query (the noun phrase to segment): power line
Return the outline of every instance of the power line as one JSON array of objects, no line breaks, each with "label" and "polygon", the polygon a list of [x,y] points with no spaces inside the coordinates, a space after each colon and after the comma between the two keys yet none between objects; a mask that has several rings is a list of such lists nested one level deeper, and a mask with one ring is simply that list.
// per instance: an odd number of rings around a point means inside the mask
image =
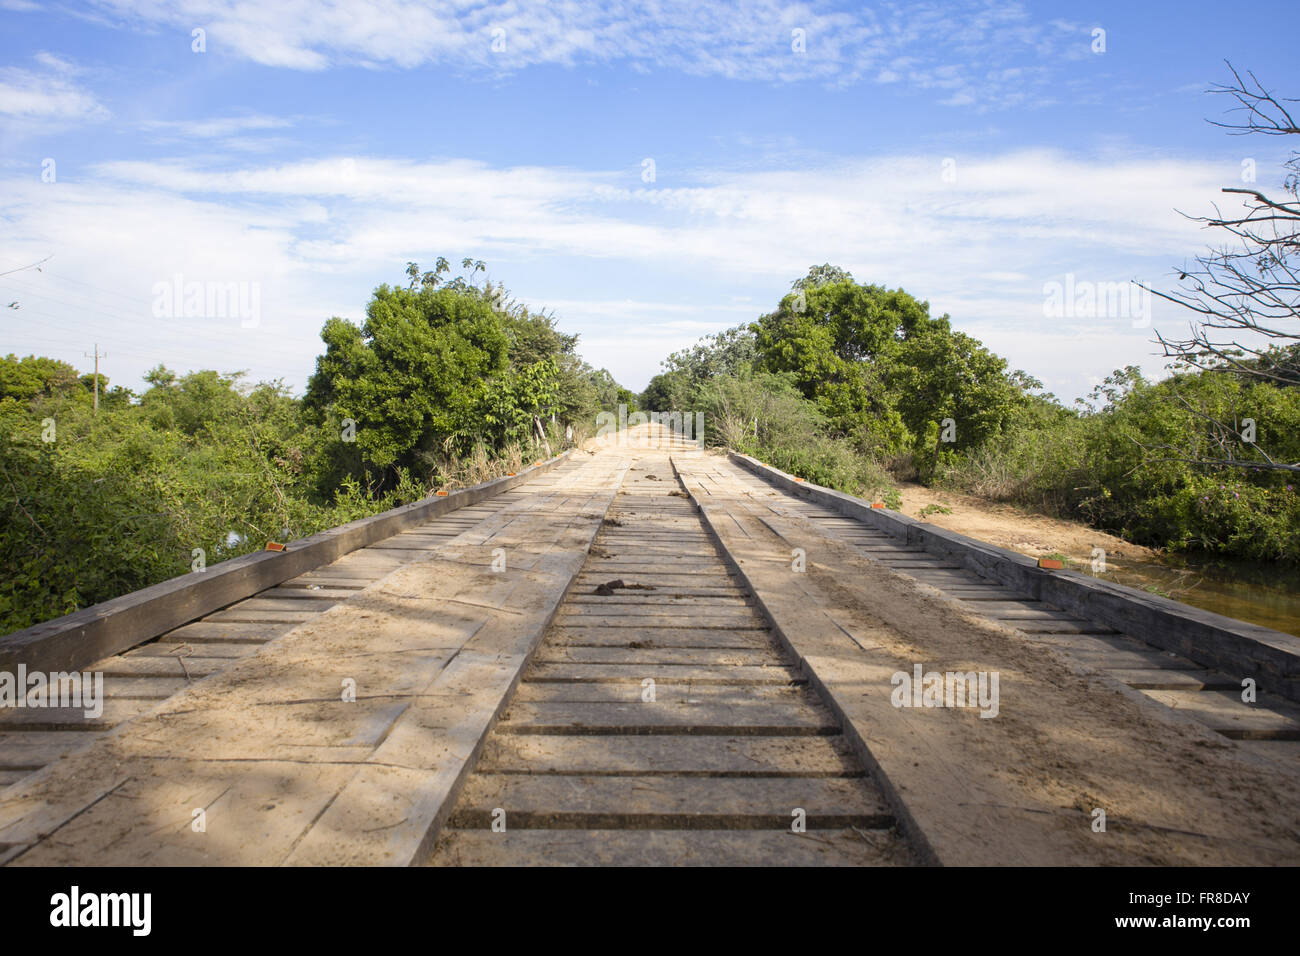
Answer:
[{"label": "power line", "polygon": [[104,315],[123,319],[138,320],[139,315],[130,313],[117,306],[100,304],[89,296],[78,292],[67,290],[57,290],[65,295],[72,296],[94,304],[88,305],[59,298],[35,286],[9,279],[4,282],[3,287],[17,290],[26,295],[51,301],[67,307],[99,312]]},{"label": "power line", "polygon": [[[100,293],[115,296],[132,301],[137,301],[139,297],[112,290],[105,289],[101,287],[57,273],[45,270],[38,270],[44,274],[68,282],[88,288]],[[8,262],[16,262],[20,261],[5,257]],[[20,270],[12,270],[16,272]],[[4,275],[9,273],[0,274]]]},{"label": "power line", "polygon": [[[50,255],[37,262],[26,265],[16,269],[10,270],[8,272],[0,273],[0,277],[27,270],[27,269],[36,268],[41,271],[40,266],[44,263],[49,261],[54,256]],[[11,261],[20,261],[18,260],[8,260]]]},{"label": "power line", "polygon": [[[33,293],[33,298],[75,310],[97,314],[117,325],[124,323],[139,324],[142,320],[140,316],[121,313],[115,314],[102,309],[73,302],[43,293]],[[275,348],[264,345],[258,348],[261,355],[274,355],[287,359],[296,359],[302,354],[291,345]],[[206,330],[199,327],[191,327],[183,331],[191,338],[210,339],[214,336],[226,336],[226,330]],[[26,308],[28,314],[41,315],[58,321],[64,317],[37,309]],[[54,323],[45,323],[59,329],[80,332],[67,326],[60,326]],[[205,342],[201,346],[206,350],[211,350],[217,343]],[[6,288],[6,284],[0,284],[0,288]]]}]

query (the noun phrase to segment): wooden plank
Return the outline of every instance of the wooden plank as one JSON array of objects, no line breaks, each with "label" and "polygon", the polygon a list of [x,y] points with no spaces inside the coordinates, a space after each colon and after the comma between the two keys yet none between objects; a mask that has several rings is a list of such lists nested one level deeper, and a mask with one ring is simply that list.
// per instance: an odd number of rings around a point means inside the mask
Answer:
[{"label": "wooden plank", "polygon": [[629,648],[635,645],[642,648],[694,647],[699,648],[742,648],[769,649],[773,646],[767,627],[750,629],[664,628],[607,628],[570,626],[553,627],[548,636],[548,645],[563,646],[597,646]]},{"label": "wooden plank", "polygon": [[624,525],[620,527],[604,527],[598,540],[608,544],[629,543],[654,545],[662,547],[681,547],[710,548],[710,542],[694,516],[683,520],[672,530],[659,527],[661,522],[658,518],[643,520],[624,518]]},{"label": "wooden plank", "polygon": [[[685,665],[705,665],[714,667],[778,665],[784,662],[783,656],[772,646],[753,648],[646,647],[634,648],[564,646],[547,644],[537,651],[536,662],[542,663],[633,664],[646,668],[665,667],[669,668]],[[648,673],[642,676],[655,676]]]},{"label": "wooden plank", "polygon": [[157,701],[108,699],[102,702],[102,713],[98,716],[87,716],[86,708],[37,707],[14,708],[8,707],[0,709],[0,733],[24,730],[37,731],[51,731],[106,730],[156,707]]},{"label": "wooden plank", "polygon": [[106,698],[117,700],[162,700],[186,688],[192,681],[182,676],[172,677],[158,677],[113,675],[105,677],[104,687]]},{"label": "wooden plank", "polygon": [[673,702],[639,703],[511,703],[498,727],[501,733],[672,733],[737,735],[741,734],[782,735],[835,734],[839,727],[826,709],[799,702],[780,702],[752,700],[742,704],[688,704]]},{"label": "wooden plank", "polygon": [[1145,695],[1181,712],[1192,716],[1217,732],[1236,739],[1279,740],[1300,740],[1300,723],[1294,714],[1273,709],[1260,704],[1247,704],[1242,702],[1240,693],[1208,691],[1142,690]]},{"label": "wooden plank", "polygon": [[403,556],[386,553],[367,547],[340,558],[328,565],[319,568],[318,573],[322,575],[331,574],[340,575],[355,574],[372,577],[385,575],[411,562]]},{"label": "wooden plank", "polygon": [[693,574],[697,572],[714,573],[722,573],[724,566],[715,556],[683,557],[668,555],[645,556],[634,554],[630,551],[626,553],[617,553],[612,557],[593,557],[584,570],[588,572],[603,573],[607,569],[617,572],[613,576],[618,576],[619,569],[657,573],[665,572]]},{"label": "wooden plank", "polygon": [[688,603],[684,601],[667,600],[648,603],[639,603],[606,601],[586,602],[567,602],[559,616],[560,621],[580,624],[590,619],[609,617],[620,617],[620,625],[626,626],[639,620],[652,621],[666,620],[677,626],[690,621],[706,621],[711,625],[725,622],[740,623],[748,622],[751,627],[761,622],[761,617],[742,599],[718,606],[707,603]]},{"label": "wooden plank", "polygon": [[91,665],[89,670],[105,674],[106,680],[110,676],[141,677],[184,677],[187,672],[192,679],[198,680],[223,670],[232,663],[232,658],[224,657],[220,658],[196,656],[186,656],[183,665],[173,656],[120,656]]},{"label": "wooden plank", "polygon": [[567,613],[556,620],[564,626],[579,625],[607,628],[645,628],[674,629],[686,626],[694,628],[709,628],[750,630],[762,624],[762,619],[753,613],[728,615],[706,615],[689,616],[664,614],[646,615],[625,615],[611,614],[582,616]]},{"label": "wooden plank", "polygon": [[926,583],[930,583],[943,590],[955,585],[973,585],[985,582],[972,572],[940,569],[918,569],[914,574],[908,575]]},{"label": "wooden plank", "polygon": [[[734,703],[742,706],[754,701],[765,701],[816,706],[820,701],[802,685],[780,684],[694,684],[686,682],[672,682],[654,686],[655,703],[686,705],[706,704],[713,706]],[[511,703],[643,703],[648,689],[640,683],[612,682],[540,682],[524,680],[516,690]]]},{"label": "wooden plank", "polygon": [[1064,620],[1058,621],[1041,621],[1017,619],[1002,621],[1008,626],[1014,627],[1026,634],[1035,635],[1079,634],[1084,635],[1115,635],[1119,633],[1109,626],[1094,624],[1084,621],[1072,622]]},{"label": "wooden plank", "polygon": [[318,614],[309,609],[297,609],[288,611],[274,610],[263,610],[255,608],[233,608],[208,615],[204,620],[215,623],[236,623],[299,624],[310,620]]},{"label": "wooden plank", "polygon": [[338,590],[358,591],[370,585],[376,579],[372,577],[363,577],[336,575],[325,576],[318,572],[311,572],[282,583],[278,588],[283,589],[323,588]]},{"label": "wooden plank", "polygon": [[[706,665],[677,665],[657,667],[653,676],[657,683],[681,682],[712,683],[744,683],[767,682],[785,683],[803,679],[798,671],[783,663],[770,665],[717,667]],[[550,663],[543,661],[533,663],[528,673],[528,680],[535,681],[625,681],[639,684],[648,675],[646,665],[626,663],[601,664],[587,663]]]},{"label": "wooden plank", "polygon": [[232,612],[237,612],[251,617],[268,612],[278,617],[282,616],[287,620],[295,617],[305,619],[323,613],[342,599],[332,598],[312,600],[263,596],[268,592],[240,602],[207,617],[203,620],[217,623],[235,621]]},{"label": "wooden plank", "polygon": [[[1056,622],[1082,626],[1088,628],[1096,628],[1100,626],[1081,619],[1069,613],[1049,608],[1040,603],[1028,606],[1018,606],[1004,602],[996,605],[981,603],[972,609],[977,613],[995,620],[1011,622],[1017,627],[1022,622],[1028,624],[1039,622]],[[1110,628],[1103,628],[1101,633],[1116,633]]]},{"label": "wooden plank", "polygon": [[1026,592],[1019,591],[996,583],[981,580],[972,582],[954,584],[950,586],[945,586],[941,588],[944,593],[964,599],[979,599],[1002,600],[1017,602],[1026,601],[1037,601],[1034,597]]},{"label": "wooden plank", "polygon": [[69,753],[88,745],[100,737],[102,733],[89,731],[78,733],[63,730],[59,731],[25,731],[0,733],[0,768],[11,770],[23,769],[30,772],[56,760]]},{"label": "wooden plank", "polygon": [[1059,646],[1070,656],[1082,664],[1099,670],[1145,668],[1182,669],[1190,671],[1201,670],[1194,662],[1184,659],[1174,659],[1164,652],[1146,648],[1135,642],[1132,649],[1109,648],[1097,649],[1059,645],[1059,639],[1070,635],[1033,635],[1037,638],[1051,638],[1047,642]]},{"label": "wooden plank", "polygon": [[862,778],[825,777],[807,778],[767,778],[501,774],[475,773],[468,782],[448,825],[456,829],[491,829],[494,808],[504,809],[506,828],[613,829],[790,829],[794,808],[805,810],[807,829],[839,829],[844,827],[883,828],[893,825],[892,813]]},{"label": "wooden plank", "polygon": [[572,591],[566,600],[568,606],[652,606],[667,603],[677,606],[697,608],[722,607],[753,607],[753,600],[735,588],[703,589],[663,588],[652,591],[620,588],[608,595],[595,593],[595,588],[580,587]]},{"label": "wooden plank", "polygon": [[[971,602],[975,605],[974,610],[983,615],[990,616],[1006,611],[1015,613],[1023,610],[1054,611],[1050,607],[1034,599],[1025,597],[1019,598],[1002,597],[994,596],[983,597],[960,595],[960,600],[964,602]],[[951,596],[959,596],[950,592],[945,589],[945,593]]]},{"label": "wooden plank", "polygon": [[704,573],[652,571],[636,568],[611,574],[608,570],[601,570],[594,568],[585,571],[576,579],[579,587],[593,586],[615,578],[620,578],[627,583],[639,583],[652,585],[659,588],[694,586],[703,589],[716,589],[723,588],[734,591],[736,586],[734,581],[724,569]]},{"label": "wooden plank", "polygon": [[1186,690],[1197,691],[1215,689],[1228,689],[1239,688],[1239,683],[1234,683],[1231,679],[1207,670],[1187,670],[1160,668],[1109,668],[1108,674],[1136,689],[1149,690]]},{"label": "wooden plank", "polygon": [[170,657],[185,656],[188,664],[190,658],[240,658],[256,653],[259,648],[258,644],[237,643],[205,642],[201,644],[185,642],[176,643],[159,640],[136,648],[126,653],[123,657]]},{"label": "wooden plank", "polygon": [[183,644],[207,644],[211,643],[228,644],[262,644],[291,629],[295,624],[291,622],[272,624],[249,622],[215,622],[206,620],[183,626],[168,632],[159,639],[160,643]]},{"label": "wooden plank", "polygon": [[913,861],[904,844],[893,832],[857,829],[798,834],[760,831],[565,831],[559,838],[549,831],[520,829],[498,834],[479,830],[446,830],[427,865],[440,866],[539,865],[551,866],[756,866],[862,866],[905,865]]},{"label": "wooden plank", "polygon": [[324,607],[355,595],[355,590],[348,588],[326,587],[319,586],[297,587],[278,586],[259,593],[258,597],[281,600],[320,601]]},{"label": "wooden plank", "polygon": [[622,736],[524,735],[492,734],[476,767],[476,772],[547,773],[597,773],[613,775],[636,775],[651,767],[661,773],[748,777],[755,776],[861,776],[861,769],[841,736],[787,737],[727,736],[698,738],[686,736]]}]

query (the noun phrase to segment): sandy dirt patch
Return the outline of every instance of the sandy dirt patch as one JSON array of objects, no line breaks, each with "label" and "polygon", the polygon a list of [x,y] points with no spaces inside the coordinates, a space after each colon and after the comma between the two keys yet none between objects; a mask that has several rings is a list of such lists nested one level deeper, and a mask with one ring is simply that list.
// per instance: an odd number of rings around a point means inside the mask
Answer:
[{"label": "sandy dirt patch", "polygon": [[[1144,561],[1155,559],[1157,552],[1078,522],[1047,517],[1022,508],[951,491],[926,487],[916,483],[906,482],[899,485],[902,498],[901,512],[909,517],[1007,549],[1036,558],[1053,553],[1061,553],[1085,565],[1091,560],[1093,548],[1104,548],[1108,562]],[[923,515],[921,510],[934,505],[950,508],[952,513],[933,512]]]}]

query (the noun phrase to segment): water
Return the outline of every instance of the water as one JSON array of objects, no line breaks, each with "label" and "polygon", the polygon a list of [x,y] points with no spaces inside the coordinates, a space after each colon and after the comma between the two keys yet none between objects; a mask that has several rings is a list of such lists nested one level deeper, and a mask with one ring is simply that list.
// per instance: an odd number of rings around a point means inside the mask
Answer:
[{"label": "water", "polygon": [[1177,555],[1166,555],[1154,560],[1109,562],[1103,579],[1141,589],[1156,589],[1154,593],[1206,610],[1300,636],[1300,565]]}]

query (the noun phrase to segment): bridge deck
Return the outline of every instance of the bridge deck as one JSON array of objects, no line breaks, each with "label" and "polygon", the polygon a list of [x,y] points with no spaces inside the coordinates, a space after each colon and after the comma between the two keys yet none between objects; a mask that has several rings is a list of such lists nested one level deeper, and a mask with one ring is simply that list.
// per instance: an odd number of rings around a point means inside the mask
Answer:
[{"label": "bridge deck", "polygon": [[559,470],[530,480],[527,491],[516,489],[434,519],[266,589],[119,654],[86,665],[86,671],[103,673],[107,703],[101,716],[88,720],[81,709],[0,709],[0,789],[89,744],[125,721],[146,713],[196,680],[211,676],[270,641],[311,620],[399,568],[433,556],[438,547],[480,526],[503,509],[561,486],[574,463],[562,463]]},{"label": "bridge deck", "polygon": [[[807,685],[743,587],[737,583],[677,481],[666,451],[639,456],[622,487],[578,579],[487,745],[432,858],[433,865],[601,862],[734,865],[866,865],[909,861],[910,853],[895,831],[892,811],[845,740],[838,720]],[[799,811],[815,839],[802,839],[790,829]]]},{"label": "bridge deck", "polygon": [[[666,863],[757,864],[1058,863],[1294,863],[1300,860],[1300,725],[1294,705],[1268,697],[1243,705],[1237,678],[1049,605],[812,501],[785,493],[727,460],[656,433],[649,447],[617,443],[583,454],[491,501],[457,511],[232,605],[92,668],[104,671],[110,703],[101,721],[31,709],[1,730],[0,861],[26,864],[373,864]],[[894,707],[895,675],[924,671],[998,674],[997,717],[981,718],[979,707]],[[1106,831],[1094,830],[1095,810],[1106,811]]]},{"label": "bridge deck", "polygon": [[1024,592],[984,578],[960,563],[905,544],[889,534],[863,525],[827,506],[783,495],[752,474],[727,466],[707,479],[723,483],[760,513],[802,519],[823,534],[848,544],[859,554],[942,592],[973,613],[1014,629],[1027,640],[1050,645],[1086,668],[1104,671],[1147,696],[1191,716],[1225,737],[1268,744],[1254,750],[1300,760],[1300,707],[1264,689],[1253,704],[1243,703],[1241,677],[1205,666],[1175,652],[1166,651],[1137,637],[1044,602]]}]

